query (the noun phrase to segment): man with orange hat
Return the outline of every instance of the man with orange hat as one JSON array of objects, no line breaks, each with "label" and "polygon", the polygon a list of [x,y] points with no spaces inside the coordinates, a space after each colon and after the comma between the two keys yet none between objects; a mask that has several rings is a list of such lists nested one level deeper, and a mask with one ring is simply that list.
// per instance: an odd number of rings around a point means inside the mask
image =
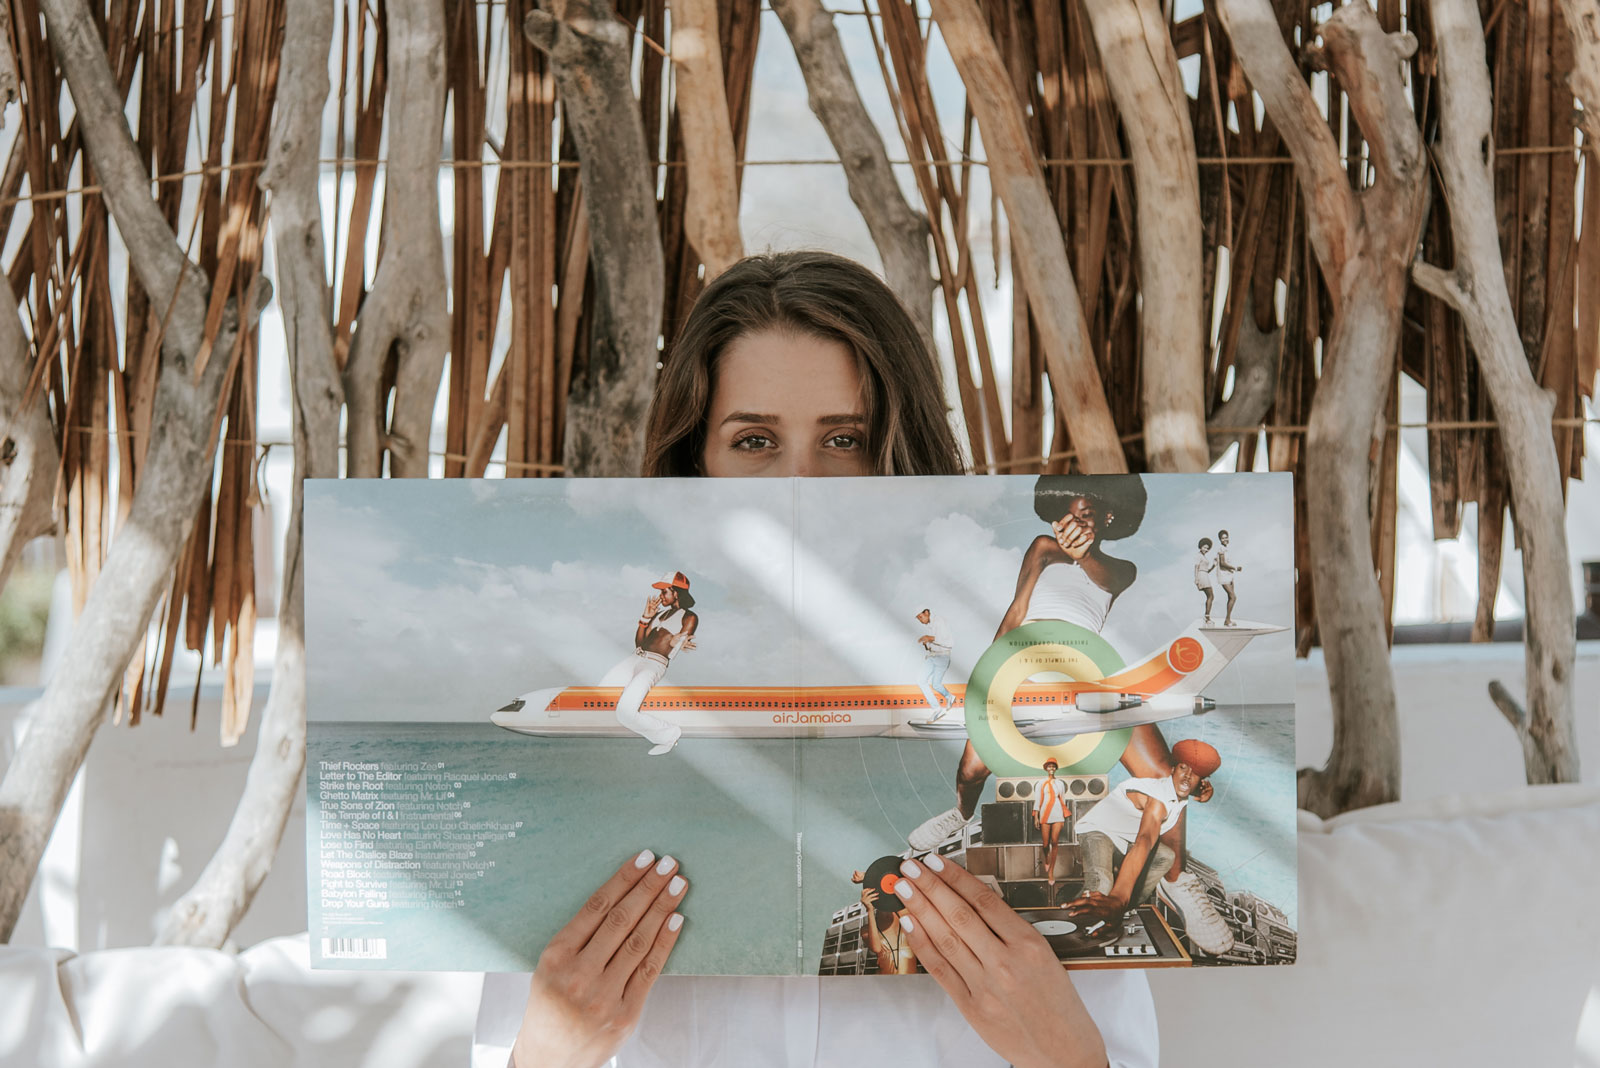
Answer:
[{"label": "man with orange hat", "polygon": [[617,723],[653,742],[648,755],[662,755],[672,751],[682,734],[682,728],[641,710],[641,705],[651,689],[663,678],[672,659],[680,652],[694,648],[693,638],[699,617],[690,609],[694,603],[689,580],[682,572],[672,571],[651,586],[660,593],[650,596],[638,621],[634,638],[635,653],[610,669],[597,685],[623,687],[616,706]]},{"label": "man with orange hat", "polygon": [[[1120,783],[1076,821],[1084,876],[1083,894],[1066,907],[1070,915],[1116,923],[1128,908],[1151,902],[1175,858],[1172,848],[1160,841],[1161,835],[1172,828],[1190,801],[1207,802],[1214,793],[1208,777],[1218,770],[1222,760],[1213,745],[1194,739],[1184,739],[1171,747],[1175,767],[1170,775],[1158,778],[1129,778]],[[1219,931],[1190,932],[1192,942],[1214,955],[1231,949],[1234,937],[1218,916]],[[1178,881],[1197,879],[1185,872]]]}]

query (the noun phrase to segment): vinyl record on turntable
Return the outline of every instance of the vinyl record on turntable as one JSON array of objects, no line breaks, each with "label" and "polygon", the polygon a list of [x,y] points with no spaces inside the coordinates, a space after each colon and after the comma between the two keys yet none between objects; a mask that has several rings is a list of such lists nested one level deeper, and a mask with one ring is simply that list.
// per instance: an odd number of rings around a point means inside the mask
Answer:
[{"label": "vinyl record on turntable", "polygon": [[891,913],[901,911],[904,906],[902,901],[893,891],[894,884],[900,879],[900,866],[903,858],[896,856],[885,856],[873,861],[865,872],[864,886],[879,891],[879,896],[873,904],[874,911]]},{"label": "vinyl record on turntable", "polygon": [[1071,916],[1063,909],[1051,909],[1026,910],[1023,916],[1046,940],[1059,958],[1091,953],[1117,941],[1123,933],[1121,921],[1110,921],[1103,923],[1087,922],[1082,918]]}]

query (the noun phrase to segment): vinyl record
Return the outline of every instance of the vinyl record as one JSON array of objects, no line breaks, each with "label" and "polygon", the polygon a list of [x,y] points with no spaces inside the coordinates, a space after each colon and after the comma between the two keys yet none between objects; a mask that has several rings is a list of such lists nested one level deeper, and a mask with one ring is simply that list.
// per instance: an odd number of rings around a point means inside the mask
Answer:
[{"label": "vinyl record", "polygon": [[1123,925],[1121,919],[1100,923],[1071,916],[1061,907],[1025,911],[1021,914],[1046,940],[1059,959],[1083,955],[1098,956],[1103,947],[1113,944],[1123,935]]},{"label": "vinyl record", "polygon": [[903,861],[900,856],[885,856],[873,861],[866,871],[864,881],[865,887],[880,891],[879,896],[873,905],[874,911],[896,913],[904,908],[903,903],[893,891],[893,887],[900,877],[900,866]]}]

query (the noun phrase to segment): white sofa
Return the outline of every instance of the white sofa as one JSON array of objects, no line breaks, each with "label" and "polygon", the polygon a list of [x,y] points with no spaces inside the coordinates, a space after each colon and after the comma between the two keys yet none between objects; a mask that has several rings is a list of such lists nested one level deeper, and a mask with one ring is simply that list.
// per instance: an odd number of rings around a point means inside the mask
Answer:
[{"label": "white sofa", "polygon": [[[1600,1068],[1600,788],[1565,785],[1485,795],[1456,795],[1369,809],[1324,822],[1302,813],[1300,831],[1300,961],[1292,967],[1153,973],[1165,1063],[1177,1066],[1403,1066]],[[198,950],[126,949],[74,954],[26,947],[0,947],[0,1065],[78,1066],[339,1065],[408,1068],[464,1066],[479,985],[476,975],[311,972],[303,936],[270,940],[236,956]]]},{"label": "white sofa", "polygon": [[1548,786],[1481,795],[1458,794],[1361,810],[1325,821],[1301,812],[1299,842],[1299,958],[1294,967],[1152,974],[1165,1062],[1190,1068],[1227,1065],[1497,1068],[1600,1068],[1600,789],[1584,786]]}]

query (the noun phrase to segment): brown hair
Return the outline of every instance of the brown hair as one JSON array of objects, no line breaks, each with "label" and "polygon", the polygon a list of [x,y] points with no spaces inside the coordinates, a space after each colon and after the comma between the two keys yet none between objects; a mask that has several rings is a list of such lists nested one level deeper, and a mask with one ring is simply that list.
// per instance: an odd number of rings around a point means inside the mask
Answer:
[{"label": "brown hair", "polygon": [[706,422],[717,361],[728,345],[738,338],[769,329],[840,341],[852,350],[860,368],[872,465],[879,474],[960,474],[963,470],[956,442],[947,420],[938,365],[908,312],[883,281],[858,263],[823,251],[767,253],[740,260],[715,279],[699,296],[659,374],[647,422],[642,474],[647,477],[698,476],[707,435]]}]

